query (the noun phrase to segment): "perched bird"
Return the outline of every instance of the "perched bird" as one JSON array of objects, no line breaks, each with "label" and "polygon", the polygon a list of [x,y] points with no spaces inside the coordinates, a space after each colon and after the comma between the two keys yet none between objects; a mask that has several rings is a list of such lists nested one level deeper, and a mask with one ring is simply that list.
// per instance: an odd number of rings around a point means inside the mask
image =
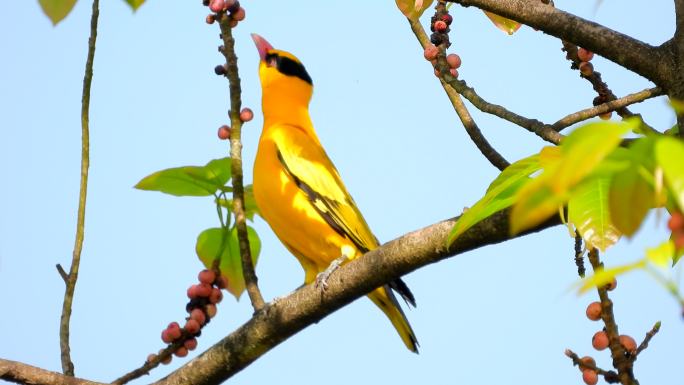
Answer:
[{"label": "perched bird", "polygon": [[[329,274],[340,262],[356,258],[380,245],[344,185],[337,170],[323,148],[314,130],[308,109],[313,90],[312,80],[302,63],[291,53],[273,48],[265,39],[255,34],[251,34],[260,55],[259,75],[262,89],[262,107],[264,122],[254,166],[253,186],[254,196],[261,215],[284,245],[299,261],[304,270],[306,284],[316,281],[320,273]],[[417,340],[392,290],[401,295],[407,303],[415,306],[415,299],[405,283],[399,278],[375,290],[367,295],[387,316],[410,351],[417,352]]]}]

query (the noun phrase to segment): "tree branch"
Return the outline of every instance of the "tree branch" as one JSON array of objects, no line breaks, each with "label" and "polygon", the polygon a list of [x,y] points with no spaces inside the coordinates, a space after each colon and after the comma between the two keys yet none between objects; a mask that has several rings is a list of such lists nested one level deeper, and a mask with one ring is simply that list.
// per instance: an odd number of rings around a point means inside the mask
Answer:
[{"label": "tree branch", "polygon": [[43,369],[15,361],[5,360],[0,358],[0,379],[20,384],[43,385],[103,385],[102,383],[94,382]]},{"label": "tree branch", "polygon": [[233,211],[235,215],[237,232],[242,263],[242,268],[247,292],[255,312],[261,309],[265,303],[258,287],[258,279],[255,272],[249,244],[244,205],[244,193],[241,149],[242,151],[241,132],[242,122],[240,118],[241,100],[241,87],[237,64],[237,58],[234,48],[235,41],[232,36],[231,17],[225,12],[221,12],[218,19],[221,31],[221,36],[224,44],[221,51],[226,58],[226,73],[230,86],[230,100],[231,108],[230,112],[231,124],[230,147],[233,193]]},{"label": "tree branch", "polygon": [[83,84],[81,116],[82,136],[81,173],[78,210],[77,215],[77,224],[75,242],[69,274],[67,275],[66,285],[60,322],[60,345],[62,368],[64,375],[74,376],[74,365],[71,359],[69,339],[70,331],[70,320],[74,293],[77,280],[84,237],[85,221],[85,213],[87,192],[89,161],[89,111],[90,95],[93,73],[93,65],[96,43],[99,12],[99,0],[93,0],[90,27],[90,35],[88,43],[88,51]]},{"label": "tree branch", "polygon": [[590,50],[652,81],[666,90],[672,83],[675,73],[670,55],[665,48],[655,47],[596,23],[560,10],[548,4],[535,0],[447,0],[465,6],[474,6],[517,21],[554,36]]},{"label": "tree branch", "polygon": [[[250,364],[272,348],[306,327],[383,284],[424,266],[476,248],[505,241],[519,236],[509,236],[509,211],[505,210],[484,220],[467,231],[447,248],[447,237],[456,219],[446,220],[402,236],[342,266],[330,277],[328,289],[323,292],[312,285],[308,285],[275,302],[269,304],[244,325],[197,357],[155,384],[162,385],[188,384],[201,385],[221,383]],[[554,217],[529,232],[534,232],[559,224],[560,218]]]}]

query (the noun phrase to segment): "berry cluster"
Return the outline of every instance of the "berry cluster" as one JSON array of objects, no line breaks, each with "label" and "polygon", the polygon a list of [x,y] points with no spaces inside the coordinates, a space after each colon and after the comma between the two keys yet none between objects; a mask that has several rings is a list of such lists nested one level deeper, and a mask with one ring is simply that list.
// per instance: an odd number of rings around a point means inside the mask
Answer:
[{"label": "berry cluster", "polygon": [[[595,385],[598,381],[598,373],[596,369],[596,364],[594,359],[588,355],[580,359],[581,363],[579,367],[582,373],[583,381],[588,385]],[[595,350],[602,351],[609,347],[610,343],[608,335],[605,330],[600,330],[593,335],[592,340],[592,345]],[[635,339],[628,335],[619,335],[619,342],[628,354],[635,355],[637,351],[637,345]],[[586,315],[589,320],[596,321],[601,320],[602,310],[602,306],[600,302],[591,302],[586,309]],[[606,286],[606,290],[612,290],[617,286],[617,282],[614,280]]]},{"label": "berry cluster", "polygon": [[668,227],[672,233],[672,238],[675,245],[675,249],[679,251],[684,249],[684,213],[676,211],[672,213],[672,214],[668,222]]},{"label": "berry cluster", "polygon": [[233,28],[241,21],[245,19],[246,15],[245,9],[241,7],[238,0],[203,0],[203,5],[208,6],[213,13],[206,16],[206,20],[207,24],[213,24],[219,16],[218,14],[222,12],[227,12],[230,16],[229,26]]},{"label": "berry cluster", "polygon": [[[249,108],[243,108],[240,112],[239,117],[242,122],[248,122],[252,120],[254,116],[253,111]],[[222,140],[226,140],[230,138],[231,128],[227,125],[221,125],[218,130],[218,137]]]},{"label": "berry cluster", "polygon": [[[594,74],[594,70],[593,65],[591,62],[594,56],[593,52],[587,49],[579,47],[577,51],[577,57],[579,61],[578,68],[582,76],[586,78]],[[607,95],[603,94],[601,90],[597,89],[599,94],[593,101],[593,105],[597,106],[606,102],[609,100]],[[599,118],[603,120],[608,120],[612,117],[612,112],[610,111],[599,115]]]},{"label": "berry cluster", "polygon": [[[172,322],[162,331],[161,336],[162,341],[167,344],[174,344],[178,346],[173,354],[179,357],[186,357],[189,351],[194,350],[197,346],[197,339],[201,334],[201,328],[205,325],[216,315],[217,311],[216,305],[221,302],[223,295],[221,291],[226,286],[224,279],[213,270],[202,270],[198,276],[199,283],[189,287],[187,291],[187,295],[190,300],[186,306],[186,311],[190,314],[186,319],[185,325],[181,328],[178,322]],[[161,363],[166,364],[171,362],[172,356],[168,355]],[[148,355],[148,362],[153,361],[158,356],[155,354]],[[165,350],[163,348],[160,353]]]},{"label": "berry cluster", "polygon": [[[433,68],[437,63],[437,57],[439,53],[438,45],[445,43],[446,48],[450,46],[448,34],[450,30],[449,26],[453,20],[452,16],[447,13],[438,13],[431,18],[431,31],[433,31],[431,38],[431,45],[427,46],[424,51],[424,57],[433,64]],[[459,55],[455,54],[450,54],[445,57],[450,69],[451,76],[458,77],[458,73],[457,69],[461,66],[461,59]],[[439,70],[435,67],[435,74],[438,78],[440,75]]]}]

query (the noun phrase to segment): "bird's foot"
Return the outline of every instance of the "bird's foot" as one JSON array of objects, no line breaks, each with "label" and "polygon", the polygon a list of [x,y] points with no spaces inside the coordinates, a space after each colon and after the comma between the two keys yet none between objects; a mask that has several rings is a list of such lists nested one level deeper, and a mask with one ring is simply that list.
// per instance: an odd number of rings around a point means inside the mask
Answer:
[{"label": "bird's foot", "polygon": [[327,289],[328,285],[327,281],[331,274],[341,266],[345,262],[350,259],[350,251],[345,249],[343,246],[342,251],[342,255],[331,262],[329,266],[322,272],[317,275],[314,284],[316,288],[320,287],[323,292]]}]

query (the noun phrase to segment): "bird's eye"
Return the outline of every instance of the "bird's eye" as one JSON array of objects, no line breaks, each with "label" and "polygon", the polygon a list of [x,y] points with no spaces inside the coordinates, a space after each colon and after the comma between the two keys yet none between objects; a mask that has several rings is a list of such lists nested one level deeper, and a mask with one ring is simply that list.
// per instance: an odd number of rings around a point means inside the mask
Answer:
[{"label": "bird's eye", "polygon": [[267,60],[267,65],[270,67],[276,67],[277,69],[278,62],[277,57],[273,57]]}]

